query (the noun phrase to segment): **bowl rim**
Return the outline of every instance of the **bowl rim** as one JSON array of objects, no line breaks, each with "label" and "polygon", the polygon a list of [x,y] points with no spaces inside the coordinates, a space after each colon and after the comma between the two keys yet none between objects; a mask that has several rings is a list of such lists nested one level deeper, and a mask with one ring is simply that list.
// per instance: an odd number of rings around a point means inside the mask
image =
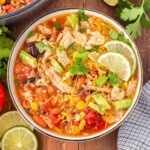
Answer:
[{"label": "bowl rim", "polygon": [[10,13],[4,14],[5,15],[0,15],[0,20],[8,19],[12,17],[14,17],[21,14],[27,10],[28,10],[32,7],[33,7],[37,4],[39,4],[37,3],[41,1],[39,0],[34,0],[34,1],[28,4],[22,8],[21,8]]},{"label": "bowl rim", "polygon": [[[15,98],[13,96],[10,84],[9,72],[10,68],[10,63],[12,55],[17,44],[19,40],[24,34],[27,30],[27,29],[37,23],[39,20],[41,24],[43,22],[47,20],[46,17],[47,16],[51,15],[54,13],[58,13],[57,15],[63,14],[66,13],[74,12],[78,10],[78,8],[67,8],[63,9],[60,9],[48,12],[32,22],[32,23],[28,25],[18,37],[14,45],[9,58],[7,72],[7,80],[9,92],[12,100],[15,106],[20,113],[27,122],[31,125],[38,131],[43,134],[49,137],[50,137],[64,141],[70,141],[81,142],[93,140],[104,136],[110,133],[120,126],[123,122],[127,119],[134,109],[139,99],[141,93],[143,82],[143,68],[141,59],[139,51],[135,43],[131,37],[127,32],[122,25],[109,16],[101,12],[90,9],[85,8],[81,8],[88,14],[87,12],[89,12],[89,14],[94,13],[98,15],[99,15],[99,19],[101,15],[102,16],[106,18],[110,21],[111,20],[114,24],[112,25],[116,27],[116,29],[120,28],[128,37],[132,45],[133,47],[134,45],[134,50],[136,53],[137,59],[139,62],[138,66],[136,67],[140,66],[140,72],[141,72],[140,76],[141,76],[139,84],[139,90],[136,91],[137,95],[133,106],[131,106],[131,110],[130,111],[125,113],[124,116],[125,116],[122,120],[115,123],[116,124],[118,123],[118,125],[116,125],[115,124],[113,128],[110,128],[104,130],[109,130],[105,133],[101,134],[101,131],[97,133],[90,136],[85,137],[83,136],[78,136],[74,137],[68,136],[60,136],[60,135],[49,131],[47,134],[44,129],[38,125],[33,121],[30,120],[32,120],[28,114],[24,115],[22,111],[21,111],[19,107],[16,103],[17,99],[15,101]],[[103,18],[101,19],[105,20],[106,22],[108,21]],[[64,11],[69,11],[70,9],[70,12],[66,12]],[[42,19],[44,19],[44,21],[41,21]],[[25,40],[24,38],[23,41]],[[31,123],[32,122],[34,123]]]}]

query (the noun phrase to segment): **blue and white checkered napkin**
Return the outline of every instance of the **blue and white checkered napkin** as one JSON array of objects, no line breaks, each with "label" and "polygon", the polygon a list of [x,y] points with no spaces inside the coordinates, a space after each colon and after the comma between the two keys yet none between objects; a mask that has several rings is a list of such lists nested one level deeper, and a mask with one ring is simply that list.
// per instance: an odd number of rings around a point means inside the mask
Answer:
[{"label": "blue and white checkered napkin", "polygon": [[142,91],[139,101],[129,118],[123,123],[119,130],[118,137],[118,150],[150,150],[150,81],[146,83],[143,88]]}]

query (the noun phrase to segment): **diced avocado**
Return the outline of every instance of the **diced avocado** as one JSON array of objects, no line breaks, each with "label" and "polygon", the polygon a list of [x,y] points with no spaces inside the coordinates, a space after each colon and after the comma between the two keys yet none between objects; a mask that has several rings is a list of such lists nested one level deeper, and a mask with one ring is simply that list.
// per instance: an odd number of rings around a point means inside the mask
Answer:
[{"label": "diced avocado", "polygon": [[106,114],[105,113],[105,110],[103,106],[101,105],[99,106],[91,102],[87,105],[102,115]]},{"label": "diced avocado", "polygon": [[89,56],[90,52],[85,52],[81,53],[77,52],[74,52],[73,59],[75,60],[79,58],[83,60],[83,61],[88,59],[88,54]]},{"label": "diced avocado", "polygon": [[62,46],[58,46],[57,48],[57,52],[64,51],[64,48]]},{"label": "diced avocado", "polygon": [[106,76],[101,76],[103,77],[99,77],[96,81],[95,83],[95,87],[101,87],[108,79],[108,77]]},{"label": "diced avocado", "polygon": [[74,13],[70,15],[67,17],[68,22],[71,24],[71,25],[74,30],[76,30],[79,22],[78,15]]},{"label": "diced avocado", "polygon": [[105,100],[104,97],[99,93],[92,96],[92,97],[98,104],[103,106],[105,108],[103,109],[107,109],[111,108],[107,101],[106,102],[106,98]]},{"label": "diced avocado", "polygon": [[51,63],[55,68],[56,71],[61,74],[65,71],[63,69],[58,62],[54,59],[53,60],[52,58]]},{"label": "diced avocado", "polygon": [[38,67],[37,66],[37,62],[36,58],[35,58],[26,52],[27,51],[22,50],[21,49],[20,56],[25,63],[33,67],[34,68]]},{"label": "diced avocado", "polygon": [[40,53],[42,53],[47,50],[48,51],[52,54],[53,52],[51,48],[47,45],[41,42],[34,45],[36,46],[36,47]]},{"label": "diced avocado", "polygon": [[130,98],[128,98],[123,100],[112,102],[113,105],[117,111],[125,109],[127,109],[131,106],[132,102],[132,99]]}]

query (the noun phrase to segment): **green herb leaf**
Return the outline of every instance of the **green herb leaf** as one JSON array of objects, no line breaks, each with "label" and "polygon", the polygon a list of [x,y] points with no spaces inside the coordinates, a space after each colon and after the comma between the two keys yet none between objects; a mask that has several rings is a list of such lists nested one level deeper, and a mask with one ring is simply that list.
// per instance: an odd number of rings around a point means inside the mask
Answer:
[{"label": "green herb leaf", "polygon": [[87,30],[85,28],[81,28],[79,31],[79,32],[83,33],[87,33],[85,31]]},{"label": "green herb leaf", "polygon": [[14,44],[14,42],[11,38],[7,37],[6,36],[3,47],[6,48],[10,49],[11,50]]},{"label": "green herb leaf", "polygon": [[106,68],[100,66],[100,68],[102,71],[106,71]]},{"label": "green herb leaf", "polygon": [[35,35],[35,32],[32,31],[28,33],[30,34],[27,35],[27,38],[29,38]]},{"label": "green herb leaf", "polygon": [[150,29],[150,21],[146,14],[143,14],[142,18],[141,19],[141,24],[142,28]]},{"label": "green herb leaf", "polygon": [[148,13],[150,12],[150,0],[145,0],[144,7],[145,12]]},{"label": "green herb leaf", "polygon": [[95,87],[101,87],[108,79],[108,77],[106,76],[101,76],[103,77],[99,77],[96,81],[95,83]]},{"label": "green herb leaf", "polygon": [[7,48],[2,49],[4,48],[0,48],[0,60],[4,58],[8,58],[10,55],[11,50]]},{"label": "green herb leaf", "polygon": [[60,23],[55,23],[55,30],[61,30],[61,28]]},{"label": "green herb leaf", "polygon": [[47,50],[48,51],[51,53],[53,53],[52,49],[48,46],[41,42],[36,44],[35,45],[37,49],[38,49],[40,53],[42,53]]},{"label": "green herb leaf", "polygon": [[82,59],[76,59],[74,63],[70,68],[70,73],[75,74],[81,73],[82,74],[88,74],[88,68],[85,67],[83,61],[82,63]]},{"label": "green herb leaf", "polygon": [[92,52],[94,51],[98,51],[98,50],[100,47],[100,45],[96,45],[98,46],[94,46],[90,49],[86,51]]},{"label": "green herb leaf", "polygon": [[87,21],[89,17],[84,14],[84,10],[79,8],[77,13],[80,20],[83,21]]},{"label": "green herb leaf", "polygon": [[118,36],[117,40],[121,41],[131,46],[132,48],[132,46],[129,39],[126,39],[124,36],[124,32],[120,32],[118,35]]},{"label": "green herb leaf", "polygon": [[80,60],[84,61],[88,59],[88,54],[89,56],[90,52],[78,53],[80,52],[74,52],[73,59],[75,60],[78,59],[82,59]]},{"label": "green herb leaf", "polygon": [[57,52],[64,51],[64,48],[62,46],[58,46],[57,48]]},{"label": "green herb leaf", "polygon": [[111,72],[108,74],[109,80],[109,82],[113,85],[118,85],[119,83],[119,77]]},{"label": "green herb leaf", "polygon": [[75,50],[74,43],[72,43],[68,48],[69,51],[71,51]]},{"label": "green herb leaf", "polygon": [[111,29],[109,33],[110,37],[115,40],[118,38],[118,33],[113,29]]},{"label": "green herb leaf", "polygon": [[80,53],[81,53],[85,52],[85,48],[80,45],[79,52]]}]

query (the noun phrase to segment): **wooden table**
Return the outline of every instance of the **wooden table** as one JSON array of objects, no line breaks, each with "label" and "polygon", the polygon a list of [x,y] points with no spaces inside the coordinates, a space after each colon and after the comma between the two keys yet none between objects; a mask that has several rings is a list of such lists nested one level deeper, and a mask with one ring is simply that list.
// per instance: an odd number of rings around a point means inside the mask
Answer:
[{"label": "wooden table", "polygon": [[[19,35],[25,28],[27,26],[42,15],[46,14],[46,13],[65,8],[83,8],[92,9],[97,11],[102,12],[110,16],[115,19],[116,19],[115,14],[115,8],[107,6],[102,0],[44,0],[46,1],[39,7],[33,8],[29,15],[28,15],[23,18],[17,23],[15,23],[12,25],[14,33],[13,32],[13,37],[16,39]],[[92,141],[84,142],[66,142],[50,138],[36,131],[36,135],[38,136],[39,142],[39,150],[115,150],[117,149],[116,144],[117,135],[117,131],[115,131],[110,134],[106,136]],[[150,31],[144,30],[143,29],[142,36],[140,37],[135,41],[138,47],[143,61],[144,75],[144,83],[150,79],[150,66],[149,68],[150,60],[150,42],[149,44]],[[7,98],[7,101],[4,108],[3,112],[14,109],[14,107],[10,99],[11,98]]]}]

